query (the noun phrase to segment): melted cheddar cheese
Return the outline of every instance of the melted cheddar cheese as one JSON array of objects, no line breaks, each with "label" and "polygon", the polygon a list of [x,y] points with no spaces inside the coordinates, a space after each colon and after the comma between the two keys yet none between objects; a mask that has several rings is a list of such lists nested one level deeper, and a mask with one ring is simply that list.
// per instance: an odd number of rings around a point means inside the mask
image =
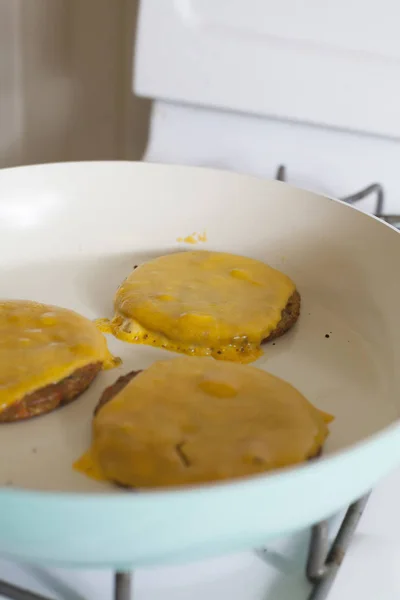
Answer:
[{"label": "melted cheddar cheese", "polygon": [[75,370],[96,362],[101,362],[104,368],[114,367],[117,362],[109,353],[105,339],[94,323],[70,310],[28,301],[1,301],[0,306],[0,411],[21,400],[24,396],[50,384],[58,382],[72,374]]},{"label": "melted cheddar cheese", "polygon": [[75,463],[75,468],[96,479],[104,478],[130,487],[147,488],[210,482],[255,474],[298,463],[317,455],[329,433],[327,423],[333,418],[318,410],[287,382],[254,367],[202,358],[183,357],[167,361],[158,362],[136,376],[111,400],[98,411],[94,419],[92,445],[89,451]]},{"label": "melted cheddar cheese", "polygon": [[194,245],[199,243],[203,243],[207,241],[207,235],[205,231],[201,234],[199,233],[195,233],[195,232],[190,235],[183,237],[178,237],[176,241],[180,243],[185,243]]},{"label": "melted cheddar cheese", "polygon": [[115,300],[115,315],[111,322],[103,319],[98,322],[99,328],[127,342],[148,344],[183,353],[241,362],[251,362],[261,354],[260,344],[277,326],[281,318],[282,312],[295,289],[294,283],[284,274],[257,260],[231,254],[205,251],[192,251],[167,255],[148,262],[137,268],[131,273],[118,289]]}]

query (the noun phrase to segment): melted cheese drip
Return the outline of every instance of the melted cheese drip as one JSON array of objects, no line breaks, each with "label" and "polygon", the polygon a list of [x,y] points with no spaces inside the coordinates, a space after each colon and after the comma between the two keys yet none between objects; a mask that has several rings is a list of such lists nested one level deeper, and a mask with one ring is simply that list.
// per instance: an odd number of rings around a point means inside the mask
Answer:
[{"label": "melted cheese drip", "polygon": [[207,235],[205,231],[202,234],[198,233],[194,233],[190,235],[183,237],[178,237],[176,241],[181,243],[185,243],[195,245],[193,244],[203,243],[207,241]]},{"label": "melted cheese drip", "polygon": [[244,257],[223,253],[200,251],[192,251],[164,256],[151,261],[134,270],[122,284],[117,292],[115,302],[115,315],[111,323],[104,320],[98,323],[102,329],[127,342],[149,344],[188,354],[242,362],[251,362],[261,355],[260,343],[278,326],[282,312],[295,289],[293,282],[284,274],[259,261]]},{"label": "melted cheese drip", "polygon": [[333,417],[318,410],[288,383],[254,367],[214,361],[208,358],[190,358],[186,357],[156,363],[132,379],[125,388],[99,410],[94,419],[91,449],[75,463],[75,469],[97,479],[104,478],[131,487],[148,488],[217,481],[254,474],[302,462],[318,454],[328,434],[327,424]]},{"label": "melted cheese drip", "polygon": [[54,306],[45,305],[29,301],[1,301],[0,306],[0,411],[20,400],[26,395],[50,384],[60,381],[78,369],[93,363],[101,362],[104,368],[111,368],[119,362],[109,353],[105,339],[93,322],[72,311]]}]

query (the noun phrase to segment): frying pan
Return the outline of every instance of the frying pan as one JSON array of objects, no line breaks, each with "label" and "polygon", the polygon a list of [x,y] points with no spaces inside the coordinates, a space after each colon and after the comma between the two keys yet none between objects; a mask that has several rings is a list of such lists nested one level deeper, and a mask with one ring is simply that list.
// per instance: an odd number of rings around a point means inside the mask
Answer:
[{"label": "frying pan", "polygon": [[121,162],[41,165],[0,171],[0,297],[23,298],[69,307],[91,318],[111,316],[114,291],[133,266],[158,255],[187,248],[176,239],[206,231],[207,241],[195,248],[232,252],[260,259],[287,273],[296,283],[302,296],[302,315],[293,330],[264,349],[264,355],[254,364],[288,380],[319,408],[336,416],[322,458],[298,467],[217,485],[135,493],[91,480],[71,468],[73,461],[89,446],[91,414],[102,390],[126,371],[145,368],[158,359],[172,357],[167,351],[109,340],[110,349],[124,361],[118,369],[101,373],[90,390],[69,406],[37,419],[0,427],[0,553],[21,560],[68,566],[125,568],[187,560],[254,547],[325,518],[365,493],[400,461],[399,389],[400,385],[400,277],[400,235],[393,228],[342,203],[277,182],[208,169]]}]

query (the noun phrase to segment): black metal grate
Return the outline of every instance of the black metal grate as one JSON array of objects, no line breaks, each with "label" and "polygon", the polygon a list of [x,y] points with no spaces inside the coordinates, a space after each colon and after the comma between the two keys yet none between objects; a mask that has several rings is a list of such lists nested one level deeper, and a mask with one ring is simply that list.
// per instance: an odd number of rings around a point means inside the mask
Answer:
[{"label": "black metal grate", "polygon": [[[384,191],[383,186],[379,183],[374,183],[351,195],[341,198],[341,200],[349,204],[353,205],[373,194],[376,198],[375,210],[373,212],[374,215],[389,223],[395,227],[400,229],[400,215],[388,215],[383,213],[384,207]],[[287,180],[286,173],[287,171],[285,165],[280,165],[277,170],[276,176],[276,180],[285,182]]]}]

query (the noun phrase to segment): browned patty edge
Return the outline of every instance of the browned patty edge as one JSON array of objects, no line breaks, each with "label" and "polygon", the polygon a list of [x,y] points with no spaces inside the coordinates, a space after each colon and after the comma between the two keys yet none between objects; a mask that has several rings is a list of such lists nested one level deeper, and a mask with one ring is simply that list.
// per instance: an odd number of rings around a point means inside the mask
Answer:
[{"label": "browned patty edge", "polygon": [[137,371],[132,371],[124,375],[119,377],[116,381],[105,389],[102,394],[94,410],[94,415],[96,415],[101,408],[110,401],[137,375],[143,371],[141,370],[135,370]]},{"label": "browned patty edge", "polygon": [[300,294],[297,289],[296,289],[290,297],[286,305],[281,314],[281,319],[275,329],[270,333],[268,337],[263,340],[263,343],[271,341],[283,335],[295,324],[298,319],[300,314],[301,302],[301,298]]},{"label": "browned patty edge", "polygon": [[9,423],[27,419],[47,413],[69,403],[75,399],[87,389],[93,381],[102,367],[102,362],[97,362],[88,365],[77,370],[69,376],[56,383],[45,386],[34,392],[26,395],[22,400],[13,404],[0,412],[0,423]]}]

